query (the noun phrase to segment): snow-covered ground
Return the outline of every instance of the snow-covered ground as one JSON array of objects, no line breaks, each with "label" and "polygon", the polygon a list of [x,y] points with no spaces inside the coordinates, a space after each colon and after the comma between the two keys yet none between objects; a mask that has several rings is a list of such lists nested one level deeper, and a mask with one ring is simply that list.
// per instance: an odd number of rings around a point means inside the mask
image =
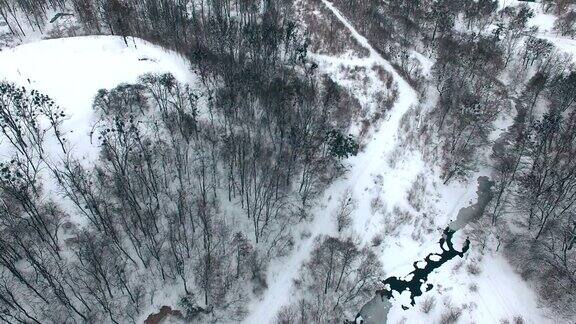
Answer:
[{"label": "snow-covered ground", "polygon": [[576,40],[571,38],[558,36],[553,36],[547,35],[542,37],[555,45],[557,49],[572,56],[573,61],[576,62]]},{"label": "snow-covered ground", "polygon": [[537,28],[537,36],[541,38],[545,39],[555,45],[558,50],[573,56],[575,63],[576,61],[576,39],[570,37],[562,36],[557,32],[553,30],[557,17],[552,13],[548,13],[544,12],[543,5],[539,3],[514,0],[499,0],[499,8],[501,9],[507,6],[517,6],[523,4],[528,6],[534,13],[533,17],[529,19],[528,26]]},{"label": "snow-covered ground", "polygon": [[[244,323],[271,323],[281,307],[290,303],[292,294],[293,279],[297,279],[300,268],[309,256],[314,246],[314,240],[321,235],[336,233],[334,218],[339,199],[347,190],[351,191],[353,196],[359,203],[352,216],[354,220],[355,229],[367,242],[371,237],[371,232],[378,229],[378,226],[372,226],[372,222],[377,220],[370,218],[370,194],[364,191],[370,184],[376,174],[383,173],[389,153],[393,150],[396,143],[396,135],[400,120],[406,111],[417,102],[417,96],[413,89],[399,76],[389,63],[380,56],[363,36],[359,34],[331,3],[327,1],[322,1],[350,31],[355,40],[371,52],[369,58],[340,60],[339,63],[367,67],[366,71],[371,71],[372,66],[380,66],[393,76],[399,90],[399,97],[386,121],[380,125],[363,152],[347,161],[350,165],[350,169],[345,178],[335,181],[326,191],[318,206],[312,213],[315,217],[313,222],[308,228],[310,232],[310,237],[302,241],[289,258],[271,268],[269,272],[269,287],[262,299],[255,304]],[[354,85],[347,80],[343,82],[339,75],[328,58],[311,55],[319,61],[320,68],[332,75],[342,86],[354,89]],[[391,188],[390,198],[395,197],[399,200],[403,200],[402,193],[407,188]],[[392,173],[387,173],[387,180],[399,176]],[[361,103],[368,104],[368,100],[359,97]],[[404,183],[412,183],[409,178]],[[378,82],[371,76],[372,82]],[[407,173],[404,177],[411,177]]]},{"label": "snow-covered ground", "polygon": [[74,133],[67,136],[77,157],[86,158],[90,161],[97,157],[98,147],[92,143],[89,135],[93,122],[92,102],[99,89],[110,89],[122,83],[135,82],[141,74],[171,72],[180,82],[192,82],[194,77],[186,60],[175,53],[138,39],[130,40],[128,48],[121,37],[111,36],[87,36],[47,40],[43,40],[22,45],[0,51],[0,80],[12,82],[30,89],[35,89],[49,96],[65,111],[69,118],[64,124],[65,131]]},{"label": "snow-covered ground", "polygon": [[506,7],[511,7],[521,5],[526,5],[533,11],[534,15],[528,22],[528,27],[537,27],[540,33],[548,33],[552,32],[553,27],[556,20],[556,16],[551,13],[545,13],[543,9],[543,4],[536,2],[523,1],[515,0],[499,0],[499,10],[500,10]]},{"label": "snow-covered ground", "polygon": [[[368,40],[359,33],[331,2],[323,0],[323,4],[344,24],[356,41],[371,53],[367,58],[312,56],[318,63],[321,70],[348,89],[356,90],[364,86],[342,77],[336,66],[364,67],[370,88],[361,94],[355,91],[360,102],[370,111],[376,109],[369,97],[383,84],[372,68],[379,67],[391,75],[398,90],[397,101],[371,135],[363,151],[358,156],[348,159],[349,172],[330,186],[312,212],[314,219],[307,227],[310,236],[299,241],[291,255],[272,264],[268,274],[268,288],[262,297],[251,305],[246,323],[271,323],[282,306],[290,304],[294,295],[293,283],[302,265],[309,257],[318,236],[336,233],[334,218],[339,198],[349,189],[358,204],[353,216],[353,230],[365,244],[370,244],[373,237],[383,232],[396,206],[421,217],[407,202],[407,193],[420,172],[425,175],[428,189],[428,203],[437,213],[431,223],[439,229],[447,225],[460,209],[475,200],[476,182],[441,185],[437,171],[426,164],[417,152],[405,152],[393,166],[389,163],[398,144],[398,131],[401,118],[410,108],[418,103],[418,95],[390,64],[373,49]],[[97,147],[90,142],[89,131],[94,121],[91,106],[97,89],[112,88],[123,82],[133,82],[142,74],[150,72],[170,72],[183,82],[193,82],[195,78],[185,59],[174,53],[140,40],[126,47],[122,38],[111,36],[92,36],[39,41],[0,51],[0,79],[38,90],[52,97],[70,117],[63,127],[75,134],[67,137],[73,144],[75,153],[90,160],[96,157]],[[477,275],[468,274],[465,266],[457,267],[461,259],[454,260],[429,277],[436,289],[426,294],[436,296],[437,304],[434,310],[428,314],[423,314],[418,307],[404,311],[396,301],[389,315],[389,322],[425,323],[437,322],[449,298],[454,306],[466,305],[459,322],[498,323],[504,319],[511,320],[520,314],[527,323],[553,323],[538,306],[537,298],[527,283],[521,279],[499,253],[488,251],[479,262],[481,272]],[[402,227],[397,235],[384,236],[384,243],[376,248],[387,275],[402,276],[412,270],[412,263],[435,251],[440,231],[434,230],[415,239],[413,235],[416,225],[411,222]],[[541,14],[535,23],[548,32],[553,24],[552,18]],[[479,257],[479,247],[473,245],[463,264]],[[557,45],[576,52],[576,41],[570,40]],[[378,212],[371,206],[376,198],[381,199],[383,207]],[[476,284],[477,292],[472,292],[469,287]],[[461,233],[456,242],[464,241]],[[416,53],[421,61],[427,59]]]},{"label": "snow-covered ground", "polygon": [[[15,16],[18,20],[18,23],[10,13],[3,18],[7,18],[7,23],[2,19],[0,21],[0,47],[14,47],[23,44],[40,41],[42,39],[68,37],[77,36],[81,29],[75,15],[66,15],[70,12],[61,12],[49,7],[45,8],[47,20],[40,24],[40,28],[35,24],[29,24],[25,14],[16,9]],[[65,14],[56,18],[57,13]]]},{"label": "snow-covered ground", "polygon": [[[194,84],[195,77],[190,68],[188,61],[176,53],[138,39],[130,40],[128,48],[121,37],[111,36],[86,36],[38,41],[29,43],[0,51],[0,80],[14,83],[30,90],[34,89],[52,98],[66,114],[67,118],[62,125],[67,142],[70,146],[72,155],[87,166],[91,166],[98,157],[99,149],[96,137],[89,135],[96,120],[92,107],[93,100],[98,90],[115,88],[118,84],[136,82],[139,76],[148,73],[172,73],[179,81]],[[44,175],[46,193],[56,200],[59,188],[55,180],[49,175]],[[58,143],[51,137],[46,144],[55,162],[60,160]],[[0,141],[0,161],[11,158],[11,151],[3,149],[3,145]],[[61,200],[62,207],[70,211],[75,209],[68,200]],[[79,218],[70,219],[79,226],[88,220]]]},{"label": "snow-covered ground", "polygon": [[[438,175],[439,171],[424,164],[418,152],[404,152],[399,161],[391,166],[389,160],[394,153],[397,142],[400,119],[418,100],[417,94],[372,47],[367,39],[361,35],[330,1],[322,1],[340,21],[348,28],[354,39],[370,52],[369,58],[355,58],[348,54],[343,57],[312,55],[322,70],[343,86],[353,90],[360,86],[353,81],[343,78],[338,66],[365,67],[364,71],[371,71],[373,66],[380,66],[392,76],[398,89],[398,99],[391,110],[372,135],[363,152],[347,161],[350,166],[349,172],[330,186],[313,214],[316,218],[309,227],[310,237],[302,240],[290,257],[272,267],[269,272],[269,287],[262,299],[254,304],[245,323],[271,323],[279,309],[293,301],[293,279],[297,279],[299,269],[311,253],[314,239],[321,235],[335,233],[334,214],[340,196],[349,189],[357,203],[353,216],[353,231],[368,245],[373,237],[383,232],[387,222],[394,218],[394,206],[423,217],[422,213],[418,213],[407,203],[407,193],[419,173],[424,173],[427,184],[427,198],[430,209],[435,210],[431,223],[438,228],[415,239],[413,234],[422,223],[410,222],[402,227],[397,235],[384,235],[384,242],[377,250],[387,275],[403,276],[412,270],[412,263],[422,259],[431,252],[439,252],[437,241],[440,236],[440,229],[446,226],[457,214],[460,208],[468,206],[476,200],[476,183],[475,178],[468,183],[453,183],[444,187]],[[418,306],[405,311],[400,307],[407,296],[398,296],[389,314],[388,323],[426,323],[439,322],[441,316],[449,305],[461,308],[460,323],[498,323],[504,320],[512,322],[518,315],[527,323],[555,323],[545,316],[545,311],[539,309],[536,295],[498,252],[487,250],[480,258],[480,247],[473,245],[465,260],[456,258],[430,276],[430,283],[434,283],[435,289],[423,296],[435,296],[437,306],[428,314],[424,314]],[[475,276],[469,273],[465,267],[473,260],[478,263],[481,272]],[[376,199],[381,200],[383,207],[375,213],[371,204]],[[372,87],[378,83],[369,72],[365,72]],[[364,105],[372,105],[370,98],[360,97],[359,101]],[[463,242],[463,235],[460,231],[455,242]]]}]

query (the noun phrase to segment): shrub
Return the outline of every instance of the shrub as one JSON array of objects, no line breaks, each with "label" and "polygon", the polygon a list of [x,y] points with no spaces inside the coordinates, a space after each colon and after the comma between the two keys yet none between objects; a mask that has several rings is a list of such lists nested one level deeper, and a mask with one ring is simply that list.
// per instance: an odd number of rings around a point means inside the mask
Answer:
[{"label": "shrub", "polygon": [[372,199],[370,203],[371,212],[372,214],[376,214],[379,210],[380,211],[384,209],[384,203],[381,198],[382,197],[378,196]]},{"label": "shrub", "polygon": [[[382,266],[377,257],[370,249],[365,247],[360,249],[358,243],[349,238],[345,239],[334,237],[317,238],[310,260],[301,268],[298,280],[295,285],[301,294],[302,298],[298,304],[293,304],[292,307],[300,307],[297,323],[336,323],[347,315],[358,311],[367,300],[373,297],[374,292],[380,284],[379,278],[382,274]],[[282,320],[289,317],[290,313],[284,312]]]},{"label": "shrub", "polygon": [[352,224],[352,220],[351,215],[355,208],[356,203],[352,196],[352,192],[348,189],[342,196],[340,199],[336,217],[337,224],[337,228],[338,232],[340,232],[348,227]]},{"label": "shrub", "polygon": [[424,203],[423,198],[425,195],[426,190],[426,186],[425,177],[423,173],[419,173],[408,192],[407,199],[409,203],[416,211],[420,211],[422,208]]},{"label": "shrub", "polygon": [[464,261],[462,260],[460,260],[453,266],[452,271],[454,272],[458,272],[463,265],[464,265]]},{"label": "shrub", "polygon": [[423,313],[427,314],[434,309],[436,302],[435,297],[432,296],[428,296],[422,301],[421,306],[420,308]]},{"label": "shrub", "polygon": [[183,314],[185,319],[189,321],[196,320],[204,314],[208,314],[212,309],[205,309],[198,305],[196,298],[193,294],[188,294],[181,297],[178,303],[178,307],[182,308]]},{"label": "shrub", "polygon": [[462,313],[461,309],[456,307],[452,306],[449,305],[447,310],[443,313],[440,319],[440,324],[450,324],[457,323],[458,320]]},{"label": "shrub", "polygon": [[354,138],[350,135],[346,136],[336,130],[332,130],[328,133],[327,138],[330,150],[332,156],[338,158],[346,158],[350,156],[354,156],[358,154],[359,149],[359,145]]},{"label": "shrub", "polygon": [[476,261],[472,261],[474,262],[469,263],[466,268],[467,272],[472,275],[478,275],[481,273],[481,269],[477,262]]},{"label": "shrub", "polygon": [[288,306],[283,306],[280,310],[276,316],[276,318],[275,323],[282,324],[291,324],[296,322],[297,315],[295,310],[294,307]]}]

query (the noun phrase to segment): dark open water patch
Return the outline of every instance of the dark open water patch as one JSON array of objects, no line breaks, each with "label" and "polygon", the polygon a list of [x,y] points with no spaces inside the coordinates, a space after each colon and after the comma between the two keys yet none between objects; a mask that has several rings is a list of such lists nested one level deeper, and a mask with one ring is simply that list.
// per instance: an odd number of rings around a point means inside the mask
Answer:
[{"label": "dark open water patch", "polygon": [[[452,240],[455,231],[448,227],[443,230],[443,235],[439,242],[442,252],[429,254],[424,260],[425,264],[423,268],[418,267],[418,262],[413,262],[414,270],[408,274],[405,278],[411,278],[408,280],[395,277],[389,277],[381,282],[385,285],[389,285],[389,289],[386,288],[376,291],[377,294],[388,299],[393,297],[392,293],[395,291],[400,294],[406,290],[410,293],[411,306],[415,306],[415,297],[421,296],[423,293],[422,289],[427,280],[430,273],[439,268],[445,263],[457,256],[463,257],[469,248],[470,242],[467,238],[461,251],[455,250]],[[429,291],[433,288],[433,284],[425,284],[425,291]],[[403,304],[403,309],[408,309]]]},{"label": "dark open water patch", "polygon": [[[463,257],[470,247],[470,242],[468,238],[460,251],[456,250],[452,241],[454,234],[459,230],[465,227],[468,223],[478,221],[482,216],[487,206],[493,197],[492,188],[494,183],[487,177],[479,177],[477,193],[478,197],[477,202],[468,207],[462,208],[459,212],[455,221],[451,222],[444,230],[439,242],[442,253],[431,253],[424,260],[425,265],[422,268],[418,267],[418,261],[413,263],[414,270],[402,279],[397,277],[390,277],[382,281],[384,288],[376,291],[376,296],[370,301],[364,305],[356,317],[354,323],[372,324],[373,323],[385,323],[391,304],[389,300],[393,297],[394,290],[400,294],[407,290],[410,294],[410,305],[415,307],[415,298],[420,296],[425,292],[429,291],[433,288],[432,284],[426,283],[430,274],[447,262],[457,256]],[[404,310],[408,309],[407,305],[401,305]]]}]

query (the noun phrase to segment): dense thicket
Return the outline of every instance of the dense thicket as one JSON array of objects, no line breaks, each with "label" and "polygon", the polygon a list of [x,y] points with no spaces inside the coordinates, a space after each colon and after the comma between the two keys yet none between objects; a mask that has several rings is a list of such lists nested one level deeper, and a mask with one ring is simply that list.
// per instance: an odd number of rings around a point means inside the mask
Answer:
[{"label": "dense thicket", "polygon": [[[183,0],[149,0],[145,1],[125,0],[61,0],[57,1],[41,0],[26,1],[4,0],[0,4],[0,12],[14,34],[21,36],[26,30],[19,26],[28,23],[29,27],[43,30],[49,18],[56,13],[70,13],[74,15],[76,23],[82,27],[79,33],[86,34],[109,34],[123,36],[126,43],[130,41],[128,36],[135,36],[180,52],[194,61],[210,62],[222,69],[217,72],[227,71],[228,65],[220,66],[228,61],[234,61],[238,69],[246,68],[245,64],[253,63],[263,67],[274,69],[280,61],[285,60],[290,56],[295,60],[300,53],[305,52],[305,39],[298,35],[299,31],[292,15],[292,1],[234,1],[212,0],[199,1]],[[292,46],[296,42],[300,46]]]},{"label": "dense thicket", "polygon": [[509,249],[509,257],[526,278],[536,279],[540,292],[559,309],[568,314],[572,313],[575,300],[573,290],[576,285],[576,252],[574,245],[576,238],[576,220],[575,216],[576,190],[576,167],[573,157],[576,147],[576,136],[574,131],[576,108],[574,101],[575,77],[573,70],[567,71],[563,62],[551,55],[548,62],[536,67],[537,71],[530,79],[516,104],[517,114],[513,124],[505,134],[494,144],[492,156],[495,164],[495,177],[498,181],[499,189],[492,215],[493,224],[497,224],[509,218],[513,219],[515,225],[522,230],[513,232],[507,241]]}]

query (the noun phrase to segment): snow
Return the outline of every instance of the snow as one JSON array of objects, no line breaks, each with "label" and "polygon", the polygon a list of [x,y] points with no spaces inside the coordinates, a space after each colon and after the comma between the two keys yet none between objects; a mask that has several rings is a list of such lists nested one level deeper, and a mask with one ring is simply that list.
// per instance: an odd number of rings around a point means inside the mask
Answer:
[{"label": "snow", "polygon": [[568,36],[562,36],[557,32],[553,30],[555,22],[558,18],[552,13],[544,13],[543,10],[542,5],[538,3],[524,2],[516,0],[500,0],[502,6],[514,6],[523,3],[529,6],[534,11],[534,16],[528,22],[528,26],[537,28],[538,30],[536,36],[546,40],[553,44],[559,51],[571,55],[575,63],[576,61],[576,39]]},{"label": "snow", "polygon": [[[92,108],[93,100],[98,90],[114,88],[122,83],[129,83],[137,81],[138,77],[146,73],[172,73],[179,81],[193,84],[195,78],[190,69],[188,61],[177,54],[139,39],[130,39],[128,48],[121,37],[111,36],[87,36],[38,41],[0,51],[0,80],[11,82],[29,89],[34,89],[51,97],[66,114],[68,119],[62,125],[65,139],[70,146],[73,157],[77,158],[86,166],[91,166],[98,157],[99,149],[96,138],[91,138],[90,133],[96,120]],[[76,210],[69,200],[60,200],[63,209],[70,212],[72,222],[80,226],[87,223],[86,219],[71,211]],[[59,188],[55,180],[46,173],[43,177],[46,193],[55,200]],[[59,161],[61,151],[55,139],[48,139],[46,145],[53,161]],[[0,140],[0,161],[10,158],[11,151]]]},{"label": "snow", "polygon": [[431,72],[432,68],[434,64],[433,60],[416,51],[413,50],[410,52],[410,56],[416,59],[420,64],[422,68],[422,72],[424,76],[429,76]]},{"label": "snow", "polygon": [[[455,218],[460,208],[466,207],[476,201],[476,177],[489,174],[486,168],[471,177],[470,181],[465,183],[453,182],[447,185],[440,185],[439,169],[426,165],[418,152],[411,152],[401,149],[400,157],[396,157],[397,152],[399,123],[402,117],[410,108],[418,103],[418,95],[409,85],[351,24],[330,1],[321,0],[346,27],[358,43],[369,51],[369,57],[359,58],[348,53],[339,57],[314,54],[310,56],[318,62],[321,71],[326,73],[343,86],[353,91],[362,105],[373,110],[375,104],[370,97],[373,90],[355,91],[363,86],[356,80],[351,80],[340,72],[342,67],[363,67],[371,87],[378,88],[378,80],[370,75],[371,67],[380,66],[392,76],[398,90],[398,99],[382,124],[377,125],[364,150],[358,156],[347,159],[349,170],[344,178],[336,180],[328,189],[313,212],[314,220],[308,227],[310,236],[300,241],[292,255],[275,263],[269,270],[269,287],[262,298],[251,306],[246,323],[272,323],[280,308],[294,301],[293,280],[298,277],[298,271],[310,255],[315,239],[323,235],[336,233],[333,216],[340,197],[349,189],[356,202],[356,209],[353,214],[353,230],[367,246],[374,236],[382,232],[388,217],[394,217],[394,206],[425,218],[407,203],[407,193],[419,173],[424,173],[430,192],[426,192],[427,203],[435,212],[431,224],[438,227],[417,240],[411,237],[415,230],[412,223],[401,227],[399,234],[384,236],[384,243],[376,249],[387,275],[406,276],[413,268],[413,262],[421,260],[430,253],[441,251],[438,242],[442,228]],[[498,252],[487,249],[481,257],[479,246],[472,245],[464,260],[457,258],[449,262],[430,276],[430,283],[434,284],[434,289],[423,296],[417,302],[427,296],[435,296],[438,306],[429,314],[423,314],[418,305],[405,311],[400,306],[407,303],[407,293],[394,297],[387,323],[416,323],[437,322],[450,304],[463,309],[459,322],[497,323],[505,319],[511,321],[517,316],[522,316],[526,323],[554,323],[555,321],[545,316],[546,310],[539,308],[537,297],[527,282],[523,281],[514,270]],[[482,272],[476,276],[469,273],[464,265],[481,258],[478,264]],[[420,53],[412,53],[421,62],[426,75],[433,63]],[[373,212],[370,203],[377,197],[383,201],[383,211]],[[466,238],[461,230],[455,237],[455,246],[460,247]],[[498,132],[507,126],[506,122],[498,121]],[[536,22],[545,25],[545,20],[541,14]],[[388,163],[391,158],[400,159],[399,163]],[[472,292],[470,287],[477,287],[477,292]]]},{"label": "snow", "polygon": [[522,315],[527,322],[542,323],[549,319],[541,318],[533,312],[539,308],[536,298],[526,298],[526,296],[532,296],[534,293],[511,267],[502,255],[497,254],[482,261],[483,272],[477,278],[479,289],[478,308],[477,313],[479,318],[494,318],[495,322],[501,318],[505,318],[507,314],[513,314]]},{"label": "snow", "polygon": [[[397,100],[384,119],[369,136],[368,143],[360,154],[345,161],[350,168],[345,176],[333,182],[312,212],[313,221],[305,226],[310,235],[302,238],[288,257],[273,262],[268,271],[268,288],[260,299],[251,304],[246,323],[271,323],[281,307],[293,301],[293,280],[297,278],[301,266],[308,260],[317,238],[336,233],[334,217],[341,196],[349,189],[357,203],[352,229],[366,244],[383,229],[386,215],[391,215],[396,206],[423,217],[410,207],[407,201],[407,193],[419,173],[425,173],[429,187],[435,188],[428,198],[438,213],[432,223],[441,228],[457,215],[458,210],[475,200],[476,181],[475,177],[468,183],[452,183],[446,186],[432,184],[441,182],[438,170],[431,169],[417,152],[402,152],[401,161],[392,165],[388,162],[397,152],[399,127],[402,116],[419,101],[418,95],[410,86],[352,25],[330,1],[322,0],[323,4],[343,23],[357,42],[369,52],[369,57],[357,58],[350,53],[339,57],[314,54],[310,56],[319,64],[320,70],[328,74],[341,85],[351,90],[363,106],[372,111],[379,108],[372,96],[385,87],[374,68],[380,67],[392,77],[399,93]],[[0,78],[37,90],[52,97],[70,117],[63,126],[74,134],[68,137],[74,148],[74,153],[89,162],[97,157],[97,147],[90,142],[89,132],[94,121],[91,105],[97,89],[112,88],[122,83],[133,82],[142,74],[152,72],[161,73],[170,72],[181,82],[194,83],[196,79],[185,59],[176,54],[136,38],[127,48],[122,38],[111,36],[90,36],[39,41],[0,51]],[[473,245],[466,260],[454,259],[429,277],[435,289],[427,294],[436,296],[439,304],[431,314],[423,314],[418,307],[403,311],[400,300],[393,300],[388,322],[424,323],[432,322],[441,315],[448,298],[460,305],[470,305],[461,317],[461,322],[495,323],[521,315],[527,323],[540,323],[555,322],[544,316],[545,310],[539,309],[537,297],[528,284],[520,278],[498,252],[488,251],[479,263],[482,272],[474,277],[463,268],[454,271],[454,266],[461,262],[469,262],[480,255],[477,247]],[[397,236],[384,236],[385,242],[377,249],[386,274],[403,276],[411,272],[413,262],[421,260],[430,253],[438,251],[439,231],[432,231],[417,241],[411,237],[414,230],[411,226],[403,226]],[[350,68],[365,67],[368,88],[361,80],[348,80],[341,71],[342,66]],[[538,11],[530,23],[539,26],[543,32],[550,32],[555,18]],[[576,53],[576,41],[549,35],[551,41],[564,51]],[[415,51],[412,55],[422,63],[426,75],[434,62]],[[168,294],[157,296],[154,307],[175,301],[175,297]],[[382,212],[372,212],[371,202],[377,197],[381,198],[384,206]],[[477,293],[470,293],[469,286],[473,283],[478,287]],[[464,238],[461,232],[455,240],[459,247]],[[518,1],[502,0],[503,5],[518,4]],[[528,4],[539,10],[538,4]]]},{"label": "snow", "polygon": [[537,27],[540,33],[547,33],[552,32],[557,17],[551,13],[545,13],[543,9],[543,5],[540,3],[524,1],[512,0],[500,0],[500,9],[507,7],[511,7],[521,5],[525,5],[533,11],[534,15],[533,17],[529,19],[528,24],[529,27]]},{"label": "snow", "polygon": [[576,40],[571,38],[558,36],[545,35],[540,37],[548,41],[554,45],[558,50],[571,56],[574,63],[576,63]]},{"label": "snow", "polygon": [[329,75],[343,87],[347,89],[354,95],[361,105],[369,112],[374,113],[381,107],[375,99],[386,87],[384,80],[383,81],[375,68],[374,59],[371,57],[356,57],[349,53],[343,55],[338,57],[315,53],[310,53],[309,57],[317,63],[321,71]]},{"label": "snow", "polygon": [[536,13],[534,17],[528,22],[528,26],[533,26],[537,27],[540,32],[552,32],[555,23],[557,18],[555,15],[549,14],[544,13],[540,11],[536,11]]},{"label": "snow", "polygon": [[[338,199],[345,191],[349,189],[359,204],[352,217],[355,221],[355,229],[368,242],[374,233],[371,229],[378,229],[370,224],[375,220],[370,218],[370,196],[364,191],[373,181],[373,175],[381,173],[384,177],[384,183],[390,183],[399,175],[392,172],[386,173],[387,158],[394,148],[397,141],[397,132],[401,118],[408,109],[417,102],[417,94],[383,57],[375,51],[366,38],[359,34],[356,30],[331,2],[322,1],[350,31],[352,36],[371,53],[368,58],[355,60],[349,63],[368,67],[379,66],[392,75],[398,87],[398,99],[386,120],[373,135],[371,140],[363,152],[347,161],[351,166],[346,178],[335,181],[327,190],[318,207],[313,211],[314,221],[309,225],[310,237],[302,241],[289,258],[271,268],[269,272],[269,286],[262,299],[252,307],[250,314],[244,323],[272,323],[275,316],[282,306],[289,304],[293,282],[297,277],[301,266],[308,258],[314,246],[314,242],[317,237],[335,232],[335,225],[333,221],[333,216],[338,204]],[[406,185],[411,183],[416,174],[410,173],[415,168],[406,168],[406,172],[402,172],[400,177],[404,186],[399,188],[391,187],[388,193],[391,203],[405,200],[404,196]]]},{"label": "snow", "polygon": [[[6,14],[7,22],[2,19],[0,23],[0,46],[12,47],[27,43],[35,42],[44,39],[77,36],[77,33],[81,32],[81,28],[76,16],[72,15],[67,15],[61,16],[53,22],[49,22],[59,13],[66,14],[71,12],[62,12],[49,7],[45,11],[46,21],[41,26],[40,30],[36,24],[29,24],[25,14],[16,8],[15,15],[19,23],[19,25],[11,14]],[[15,36],[10,29],[10,25],[16,33]]]},{"label": "snow", "polygon": [[158,73],[171,72],[180,82],[192,82],[194,78],[185,59],[176,54],[139,39],[130,39],[128,48],[121,37],[111,36],[86,36],[39,41],[0,51],[0,79],[37,90],[51,97],[71,118],[64,123],[65,130],[73,133],[68,136],[76,156],[92,161],[97,157],[98,147],[91,143],[89,133],[93,123],[92,101],[98,90],[103,88],[110,89],[122,83],[135,82],[140,75],[153,72]]},{"label": "snow", "polygon": [[536,27],[538,35],[551,41],[558,45],[570,40],[569,38],[565,38],[559,37],[553,29],[557,18],[554,14],[544,12],[542,4],[534,2],[530,2],[514,0],[499,0],[499,10],[500,10],[506,7],[512,7],[522,5],[528,6],[534,13],[533,17],[529,19],[527,23],[528,27]]}]

